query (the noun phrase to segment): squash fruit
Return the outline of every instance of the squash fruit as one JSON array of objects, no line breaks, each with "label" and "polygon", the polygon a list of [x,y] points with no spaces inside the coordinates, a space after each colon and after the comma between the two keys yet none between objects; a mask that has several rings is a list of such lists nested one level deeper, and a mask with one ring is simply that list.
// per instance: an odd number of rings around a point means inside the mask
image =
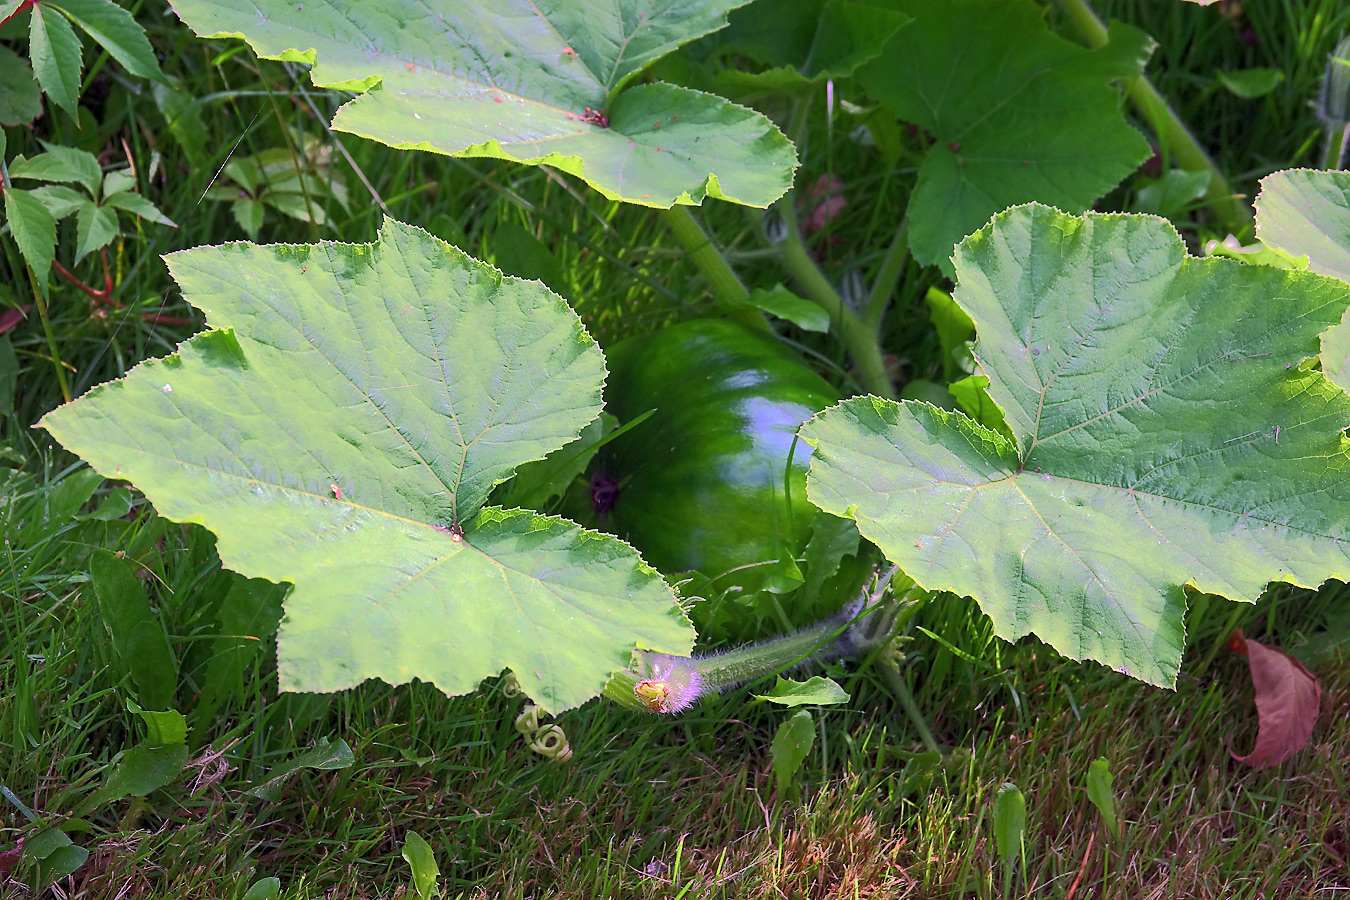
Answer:
[{"label": "squash fruit", "polygon": [[[632,543],[650,564],[665,574],[697,572],[689,586],[703,598],[690,612],[701,637],[715,641],[754,637],[766,619],[779,631],[785,617],[776,597],[803,583],[795,560],[806,545],[816,511],[806,500],[805,477],[812,448],[793,438],[803,421],[840,399],[838,392],[788,348],[770,336],[724,320],[692,320],[620,342],[607,352],[606,409],[624,424],[653,409],[648,418],[601,449],[593,462],[590,482],[592,506],[603,528]],[[795,625],[809,620],[788,614]]]}]

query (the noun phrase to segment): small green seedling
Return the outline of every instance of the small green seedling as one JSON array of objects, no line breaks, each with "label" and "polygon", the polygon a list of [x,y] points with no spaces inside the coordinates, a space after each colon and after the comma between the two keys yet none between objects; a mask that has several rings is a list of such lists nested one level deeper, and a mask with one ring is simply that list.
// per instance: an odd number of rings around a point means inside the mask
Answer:
[{"label": "small green seedling", "polygon": [[771,746],[772,766],[780,797],[785,796],[789,788],[793,786],[793,777],[813,745],[815,734],[815,723],[809,710],[800,710],[780,726],[776,733]]},{"label": "small green seedling", "polygon": [[1021,855],[1023,868],[1025,872],[1025,857],[1024,836],[1026,821],[1026,808],[1024,795],[1014,783],[1004,783],[999,789],[993,805],[993,821],[997,850],[1003,865],[1004,888],[1003,895],[1010,896],[1014,857]]},{"label": "small green seedling", "polygon": [[421,900],[430,900],[438,894],[437,881],[440,874],[434,858],[434,852],[428,843],[415,831],[408,831],[402,851],[402,856],[410,864],[413,880],[413,889]]},{"label": "small green seedling", "polygon": [[1090,801],[1096,806],[1113,837],[1118,838],[1120,834],[1119,823],[1115,810],[1112,788],[1113,777],[1106,758],[1100,758],[1090,763],[1087,779],[1087,791]]},{"label": "small green seedling", "polygon": [[280,895],[281,883],[279,879],[274,877],[265,877],[254,882],[243,895],[241,900],[277,900]]}]

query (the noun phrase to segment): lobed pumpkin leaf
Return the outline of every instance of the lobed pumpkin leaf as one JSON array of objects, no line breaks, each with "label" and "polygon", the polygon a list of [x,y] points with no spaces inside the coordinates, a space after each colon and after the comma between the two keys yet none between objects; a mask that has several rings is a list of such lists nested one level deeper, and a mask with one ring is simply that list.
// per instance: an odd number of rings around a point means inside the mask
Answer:
[{"label": "lobed pumpkin leaf", "polygon": [[599,693],[612,673],[628,666],[635,645],[687,655],[694,637],[670,590],[627,544],[556,518],[483,506],[490,490],[521,464],[565,445],[599,414],[604,367],[600,351],[562,300],[538,283],[509,278],[416,228],[386,219],[375,245],[258,246],[243,243],[181,251],[166,257],[172,274],[212,327],[163,360],[152,360],[45,417],[40,424],[105,476],[133,481],[170,520],[201,523],[216,533],[224,565],[249,577],[293,582],[277,640],[281,686],[288,690],[333,691],[375,676],[396,684],[420,677],[453,694],[473,690],[481,679],[509,667],[539,705],[552,711],[572,707]]},{"label": "lobed pumpkin leaf", "polygon": [[[1295,255],[1308,257],[1310,270],[1350,282],[1350,172],[1299,169],[1277,172],[1263,179],[1261,191],[1256,200],[1258,235],[1263,242]],[[1350,314],[1322,336],[1322,366],[1327,378],[1344,390],[1350,391]]]},{"label": "lobed pumpkin leaf", "polygon": [[403,0],[378,4],[349,0],[312,0],[303,4],[262,0],[246,7],[207,0],[175,0],[174,9],[201,37],[244,37],[261,57],[312,63],[314,84],[362,94],[338,111],[332,127],[397,147],[549,165],[582,178],[605,196],[647,206],[698,205],[707,196],[764,208],[787,191],[797,162],[791,144],[767,118],[715,96],[664,84],[629,85],[645,66],[685,42],[726,25],[726,12],[745,0],[700,0],[676,5],[652,0],[620,0],[614,3],[517,0]]},{"label": "lobed pumpkin leaf", "polygon": [[1153,684],[1173,685],[1184,644],[1185,586],[1248,601],[1277,579],[1310,587],[1350,573],[1350,398],[1303,362],[1317,355],[1319,333],[1340,320],[1350,302],[1350,285],[1314,274],[1188,256],[1171,225],[1151,216],[1070,216],[1036,204],[1003,212],[956,248],[957,301],[976,323],[975,360],[1010,430],[1007,436],[925,403],[856,398],[827,410],[805,425],[800,435],[815,448],[808,479],[808,499],[827,512],[855,517],[860,531],[923,587],[973,596],[1006,640],[1033,633],[1067,656],[1094,659]]},{"label": "lobed pumpkin leaf", "polygon": [[1076,46],[1048,31],[1042,5],[1026,0],[899,0],[891,5],[914,19],[893,37],[880,56],[859,68],[857,77],[868,92],[901,119],[929,132],[934,142],[924,158],[908,209],[911,253],[922,264],[939,264],[950,276],[952,247],[1004,207],[1035,200],[1080,213],[1138,167],[1149,156],[1148,142],[1124,119],[1111,80],[1139,75],[1153,45],[1146,34],[1113,22],[1108,45],[1096,51]]}]

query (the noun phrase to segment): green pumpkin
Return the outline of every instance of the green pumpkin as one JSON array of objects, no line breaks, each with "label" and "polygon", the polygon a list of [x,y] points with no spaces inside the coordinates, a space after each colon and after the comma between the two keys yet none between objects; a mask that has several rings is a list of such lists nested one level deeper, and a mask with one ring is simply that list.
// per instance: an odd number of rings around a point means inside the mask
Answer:
[{"label": "green pumpkin", "polygon": [[814,511],[805,498],[805,477],[812,448],[793,438],[802,422],[840,399],[838,392],[787,347],[769,335],[723,320],[694,320],[620,342],[606,354],[609,371],[605,392],[606,409],[625,423],[654,408],[653,415],[600,450],[592,470],[592,498],[603,528],[631,542],[651,565],[666,574],[696,571],[710,580],[698,585],[703,596],[726,595],[751,608],[756,593],[782,589],[774,583],[806,544]]}]

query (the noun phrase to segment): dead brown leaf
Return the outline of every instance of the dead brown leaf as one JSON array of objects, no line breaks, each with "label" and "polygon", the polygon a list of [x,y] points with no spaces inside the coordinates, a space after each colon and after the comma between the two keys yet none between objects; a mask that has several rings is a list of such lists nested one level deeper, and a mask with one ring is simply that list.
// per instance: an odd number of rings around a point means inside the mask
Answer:
[{"label": "dead brown leaf", "polygon": [[1229,642],[1229,649],[1247,657],[1254,687],[1258,721],[1258,734],[1253,750],[1243,757],[1229,750],[1234,759],[1257,768],[1279,765],[1307,745],[1318,717],[1321,691],[1317,678],[1298,660],[1283,652],[1246,638],[1239,628]]}]

